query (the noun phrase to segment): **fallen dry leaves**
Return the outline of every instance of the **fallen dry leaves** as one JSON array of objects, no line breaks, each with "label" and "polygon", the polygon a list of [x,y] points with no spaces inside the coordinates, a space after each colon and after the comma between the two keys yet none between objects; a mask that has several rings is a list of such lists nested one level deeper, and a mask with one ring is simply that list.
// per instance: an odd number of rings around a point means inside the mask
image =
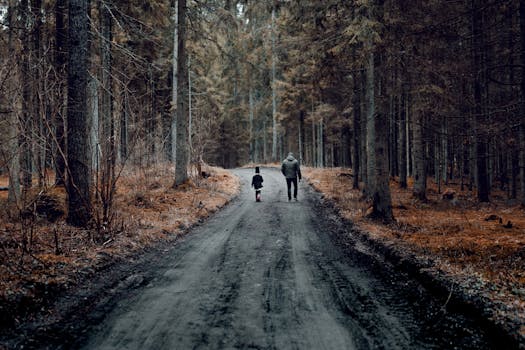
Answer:
[{"label": "fallen dry leaves", "polygon": [[[176,189],[172,188],[174,169],[166,165],[158,165],[150,168],[136,168],[124,169],[118,181],[113,222],[100,230],[86,230],[75,228],[65,224],[63,218],[53,223],[39,217],[21,220],[10,217],[7,211],[0,212],[0,309],[7,309],[24,302],[38,304],[38,298],[44,293],[76,283],[82,276],[93,272],[118,259],[123,259],[161,240],[173,239],[197,222],[205,218],[223,206],[239,191],[240,185],[238,179],[230,173],[220,168],[208,167],[203,168],[210,176],[206,178],[192,177],[192,180]],[[65,202],[65,189],[50,186],[44,193],[58,199],[61,204]],[[0,191],[0,206],[6,208],[7,191]],[[7,178],[0,178],[0,186],[7,186]]]}]

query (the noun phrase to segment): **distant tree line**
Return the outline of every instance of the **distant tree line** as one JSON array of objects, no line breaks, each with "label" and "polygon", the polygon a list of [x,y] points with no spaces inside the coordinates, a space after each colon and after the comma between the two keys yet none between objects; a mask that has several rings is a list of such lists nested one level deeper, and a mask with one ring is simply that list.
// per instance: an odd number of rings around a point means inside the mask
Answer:
[{"label": "distant tree line", "polygon": [[407,177],[414,177],[413,195],[421,200],[426,198],[427,177],[433,177],[439,189],[453,181],[473,191],[480,202],[490,201],[490,192],[497,187],[505,191],[508,199],[517,199],[525,206],[525,49],[525,1],[429,1],[425,2],[389,1],[327,1],[282,2],[279,12],[280,46],[279,57],[282,76],[280,102],[286,146],[299,152],[304,163],[316,166],[347,166],[353,169],[355,187],[361,186],[374,203],[373,215],[389,221],[392,216],[389,189],[389,178],[396,177],[401,187],[407,187]]},{"label": "distant tree line", "polygon": [[289,151],[294,151],[304,164],[315,166],[339,166],[352,167],[354,188],[360,187],[373,202],[373,215],[388,222],[392,217],[389,180],[395,177],[402,188],[408,187],[408,177],[413,178],[412,192],[417,199],[426,200],[428,178],[433,178],[439,190],[453,182],[472,192],[480,202],[490,201],[490,192],[497,188],[506,192],[508,198],[525,204],[525,2],[516,0],[481,1],[477,0],[412,2],[391,0],[346,1],[338,0],[306,1],[227,1],[225,9],[234,13],[235,25],[229,25],[226,44],[235,49],[225,53],[228,88],[222,92],[230,95],[226,108],[228,119],[220,119],[221,152],[208,152],[206,158],[228,167],[251,161],[257,162],[278,161]]},{"label": "distant tree line", "polygon": [[[397,0],[327,0],[323,1],[233,0],[6,0],[0,1],[1,14],[0,79],[0,170],[9,176],[9,201],[22,208],[31,190],[64,184],[68,192],[69,222],[81,226],[110,220],[116,181],[124,163],[146,167],[159,162],[175,163],[174,187],[186,182],[193,166],[204,161],[230,168],[250,162],[278,162],[291,150],[307,165],[352,167],[354,188],[359,188],[373,201],[373,216],[388,221],[392,219],[389,180],[395,177],[402,188],[413,178],[413,196],[425,200],[427,178],[432,177],[440,189],[453,181],[474,192],[480,202],[489,201],[495,187],[505,191],[508,198],[525,203],[525,0],[479,0],[410,2]],[[48,169],[53,169],[56,175],[51,185]]]}]

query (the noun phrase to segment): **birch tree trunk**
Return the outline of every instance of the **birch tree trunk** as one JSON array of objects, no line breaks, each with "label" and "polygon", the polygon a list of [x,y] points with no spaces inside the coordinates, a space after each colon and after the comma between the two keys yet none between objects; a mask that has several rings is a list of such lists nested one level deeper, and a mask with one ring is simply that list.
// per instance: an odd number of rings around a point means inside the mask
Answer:
[{"label": "birch tree trunk", "polygon": [[185,16],[186,8],[186,0],[178,0],[178,51],[177,74],[177,121],[176,160],[175,170],[176,170],[174,187],[187,182],[188,178],[188,163],[189,157],[188,134],[188,111],[187,100],[184,95],[188,93],[188,84],[186,70],[186,53],[185,49],[186,31],[186,20]]},{"label": "birch tree trunk", "polygon": [[92,218],[91,203],[90,164],[89,142],[87,112],[88,108],[87,99],[88,78],[89,28],[88,12],[90,7],[90,0],[69,0],[69,12],[68,45],[69,50],[68,61],[68,98],[67,121],[68,130],[67,145],[68,154],[67,155],[69,172],[67,182],[68,204],[68,216],[67,220],[71,225],[86,227]]}]

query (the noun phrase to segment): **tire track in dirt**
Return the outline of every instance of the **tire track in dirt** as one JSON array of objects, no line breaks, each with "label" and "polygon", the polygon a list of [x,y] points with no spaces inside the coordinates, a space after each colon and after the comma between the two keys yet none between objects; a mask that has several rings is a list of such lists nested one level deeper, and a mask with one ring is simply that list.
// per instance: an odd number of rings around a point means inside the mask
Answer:
[{"label": "tire track in dirt", "polygon": [[255,349],[428,349],[436,348],[487,349],[492,347],[491,341],[467,316],[450,313],[439,315],[443,301],[437,300],[417,283],[363,247],[329,210],[323,207],[318,195],[304,184],[300,185],[299,202],[287,202],[285,181],[276,169],[261,168],[264,179],[263,202],[255,204],[253,192],[249,188],[253,169],[234,170],[242,181],[242,193],[230,205],[182,240],[155,266],[148,265],[144,274],[154,276],[146,286],[121,300],[99,325],[92,325],[83,344],[83,349],[219,349],[232,348]]}]

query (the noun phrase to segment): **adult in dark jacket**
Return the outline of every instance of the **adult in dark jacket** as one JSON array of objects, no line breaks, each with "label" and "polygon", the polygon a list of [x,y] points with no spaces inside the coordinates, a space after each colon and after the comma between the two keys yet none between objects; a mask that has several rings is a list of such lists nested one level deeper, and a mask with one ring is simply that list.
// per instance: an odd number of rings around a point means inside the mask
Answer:
[{"label": "adult in dark jacket", "polygon": [[302,177],[299,162],[294,158],[293,153],[289,153],[287,158],[283,162],[281,167],[281,171],[286,178],[288,195],[288,200],[291,201],[291,186],[293,182],[294,188],[294,198],[297,202],[298,183],[298,179],[300,181]]}]

